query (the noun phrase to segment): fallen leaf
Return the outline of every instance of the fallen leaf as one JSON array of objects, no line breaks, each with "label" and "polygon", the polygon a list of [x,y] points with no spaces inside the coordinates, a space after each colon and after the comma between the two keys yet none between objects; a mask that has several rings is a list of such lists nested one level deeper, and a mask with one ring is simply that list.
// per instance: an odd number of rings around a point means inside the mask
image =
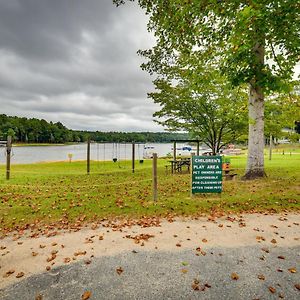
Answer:
[{"label": "fallen leaf", "polygon": [[46,247],[46,245],[40,245],[38,246],[42,249]]},{"label": "fallen leaf", "polygon": [[181,244],[179,243],[176,244],[177,247],[181,247]]},{"label": "fallen leaf", "polygon": [[273,287],[271,286],[270,285],[269,290],[271,293],[275,293],[276,291],[277,290]]},{"label": "fallen leaf", "polygon": [[124,271],[122,267],[120,267],[116,269],[116,271],[118,274],[119,275],[123,273],[123,271]]},{"label": "fallen leaf", "polygon": [[87,252],[85,251],[78,251],[74,253],[74,256],[85,255],[86,255]]},{"label": "fallen leaf", "polygon": [[285,257],[281,255],[277,257],[279,258],[277,259],[285,259]]},{"label": "fallen leaf", "polygon": [[205,283],[205,287],[210,288],[211,288],[211,285],[207,283]]},{"label": "fallen leaf", "polygon": [[203,238],[205,239],[202,239],[203,244],[204,243],[207,243],[207,239]]},{"label": "fallen leaf", "polygon": [[199,291],[200,289],[199,283],[200,283],[198,279],[194,279],[193,283],[192,284],[192,289],[196,291]]},{"label": "fallen leaf", "polygon": [[272,239],[271,242],[272,243],[274,244],[278,242],[274,239]]},{"label": "fallen leaf", "polygon": [[53,256],[52,254],[50,258],[49,256],[46,261],[49,262],[53,261],[56,257],[55,253]]},{"label": "fallen leaf", "polygon": [[300,290],[300,284],[296,284],[294,285],[296,289]]},{"label": "fallen leaf", "polygon": [[38,253],[36,252],[32,252],[32,256],[34,256],[34,257],[38,255]]},{"label": "fallen leaf", "polygon": [[261,274],[259,274],[258,277],[258,279],[263,280],[265,280],[265,276]]},{"label": "fallen leaf", "polygon": [[46,270],[49,271],[51,270],[51,267],[50,266],[46,266]]},{"label": "fallen leaf", "polygon": [[23,272],[19,272],[16,276],[16,278],[20,278],[24,276],[26,274]]},{"label": "fallen leaf", "polygon": [[297,272],[296,268],[290,268],[287,270],[291,273],[297,273]]},{"label": "fallen leaf", "polygon": [[69,263],[71,260],[71,258],[67,257],[65,258],[64,259],[64,263]]},{"label": "fallen leaf", "polygon": [[8,277],[14,273],[16,271],[12,269],[8,271],[3,275],[4,278]]},{"label": "fallen leaf", "polygon": [[181,271],[184,275],[185,274],[189,271],[186,269],[181,269]]},{"label": "fallen leaf", "polygon": [[101,234],[99,237],[99,240],[103,240],[104,238]]},{"label": "fallen leaf", "polygon": [[239,278],[238,274],[234,273],[231,274],[231,279],[234,280],[238,280]]},{"label": "fallen leaf", "polygon": [[86,300],[90,298],[91,294],[91,292],[89,291],[85,291],[82,296],[81,298],[82,300]]},{"label": "fallen leaf", "polygon": [[269,253],[270,252],[268,248],[263,247],[261,250],[267,253]]},{"label": "fallen leaf", "polygon": [[44,297],[40,294],[36,296],[35,299],[36,300],[42,300],[43,298]]}]

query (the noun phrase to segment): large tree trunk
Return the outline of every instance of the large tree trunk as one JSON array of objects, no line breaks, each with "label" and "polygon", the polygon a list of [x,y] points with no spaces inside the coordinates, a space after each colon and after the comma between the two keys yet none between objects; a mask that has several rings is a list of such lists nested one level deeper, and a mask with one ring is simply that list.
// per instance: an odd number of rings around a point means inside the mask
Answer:
[{"label": "large tree trunk", "polygon": [[[242,179],[252,179],[264,177],[266,175],[264,169],[264,96],[263,89],[259,85],[256,77],[250,82],[249,93],[248,107],[249,113],[249,123],[248,146],[248,157],[247,162],[246,173]],[[258,73],[261,70],[264,63],[264,46],[261,44],[257,44],[254,48],[255,56],[257,60]]]}]

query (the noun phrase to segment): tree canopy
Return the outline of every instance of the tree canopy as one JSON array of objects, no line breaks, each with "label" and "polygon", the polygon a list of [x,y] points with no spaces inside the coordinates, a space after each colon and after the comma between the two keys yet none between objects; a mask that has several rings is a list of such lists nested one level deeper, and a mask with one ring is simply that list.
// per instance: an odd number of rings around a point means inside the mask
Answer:
[{"label": "tree canopy", "polygon": [[[150,60],[146,65],[146,69],[151,72],[168,68],[178,53],[196,53],[200,60],[216,63],[233,85],[238,86],[244,84],[249,84],[248,114],[249,124],[248,149],[248,159],[245,178],[264,177],[264,96],[275,91],[284,92],[289,92],[294,67],[299,60],[300,50],[300,5],[298,0],[230,0],[226,1],[214,0],[151,0],[138,0],[139,4],[149,16],[148,28],[153,31],[157,40],[156,46],[152,49],[142,53]],[[118,5],[123,4],[125,0],[112,0]]]},{"label": "tree canopy", "polygon": [[214,155],[220,151],[222,147],[237,140],[237,137],[245,133],[247,116],[246,101],[247,97],[243,89],[233,89],[224,76],[221,75],[219,71],[212,67],[194,62],[191,69],[191,62],[189,58],[181,59],[177,60],[177,65],[170,68],[168,75],[157,78],[154,83],[157,92],[149,93],[149,95],[154,101],[160,105],[161,109],[154,114],[157,122],[174,130],[184,130],[190,132],[192,136],[206,144],[212,151]]}]

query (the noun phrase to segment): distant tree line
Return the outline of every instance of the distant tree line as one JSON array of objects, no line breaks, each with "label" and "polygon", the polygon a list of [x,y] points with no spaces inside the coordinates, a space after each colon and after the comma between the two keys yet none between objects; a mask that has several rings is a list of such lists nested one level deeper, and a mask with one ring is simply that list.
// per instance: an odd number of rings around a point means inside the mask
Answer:
[{"label": "distant tree line", "polygon": [[131,141],[140,142],[169,142],[175,139],[179,140],[182,139],[188,139],[189,137],[187,133],[159,132],[117,132],[85,131],[71,130],[66,127],[60,122],[53,123],[52,121],[48,122],[44,119],[40,120],[35,118],[29,118],[13,116],[8,116],[4,114],[0,114],[0,140],[6,140],[8,136],[12,136],[14,142],[25,143],[57,143],[80,142],[85,142],[90,137],[92,141],[101,142],[133,142]]}]

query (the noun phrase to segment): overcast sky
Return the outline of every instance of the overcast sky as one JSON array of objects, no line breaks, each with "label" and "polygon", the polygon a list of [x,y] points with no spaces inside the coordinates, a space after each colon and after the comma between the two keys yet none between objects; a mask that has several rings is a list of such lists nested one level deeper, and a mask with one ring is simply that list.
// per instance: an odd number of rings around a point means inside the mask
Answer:
[{"label": "overcast sky", "polygon": [[74,129],[109,131],[160,131],[164,129],[153,122],[152,115],[157,107],[147,97],[147,93],[153,90],[150,76],[139,68],[142,60],[136,53],[138,49],[149,49],[154,43],[154,38],[146,30],[147,19],[142,10],[133,2],[117,8],[108,0],[0,0],[0,113],[11,115],[40,118],[55,122],[60,121],[69,128]]}]

